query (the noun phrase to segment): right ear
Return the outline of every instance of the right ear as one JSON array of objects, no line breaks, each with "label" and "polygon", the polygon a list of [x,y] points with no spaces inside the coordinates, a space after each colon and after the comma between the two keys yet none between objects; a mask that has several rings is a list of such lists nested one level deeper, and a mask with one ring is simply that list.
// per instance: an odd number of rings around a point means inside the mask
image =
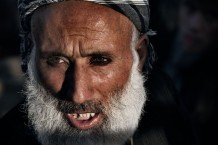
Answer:
[{"label": "right ear", "polygon": [[135,48],[139,57],[139,62],[138,69],[141,73],[145,62],[148,55],[148,48],[149,40],[147,34],[143,34],[138,40],[136,47],[137,48]]}]

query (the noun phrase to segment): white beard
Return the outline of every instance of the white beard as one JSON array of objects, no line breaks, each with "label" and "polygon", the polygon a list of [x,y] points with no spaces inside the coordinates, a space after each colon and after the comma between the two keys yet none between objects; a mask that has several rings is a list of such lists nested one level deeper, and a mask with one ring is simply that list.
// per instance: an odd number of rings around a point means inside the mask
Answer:
[{"label": "white beard", "polygon": [[110,102],[108,106],[103,106],[107,109],[102,110],[107,117],[102,125],[96,128],[91,129],[87,130],[79,130],[69,125],[68,121],[64,117],[64,113],[58,110],[57,107],[59,100],[54,97],[41,86],[37,82],[33,74],[34,74],[31,64],[29,66],[29,80],[26,81],[28,116],[37,134],[39,141],[44,145],[122,145],[133,135],[137,128],[141,115],[143,112],[143,107],[147,97],[146,95],[146,91],[143,85],[144,83],[144,79],[142,75],[138,72],[137,67],[138,63],[134,63],[132,69],[131,75],[128,82],[123,90],[122,90],[109,98],[111,98]]}]

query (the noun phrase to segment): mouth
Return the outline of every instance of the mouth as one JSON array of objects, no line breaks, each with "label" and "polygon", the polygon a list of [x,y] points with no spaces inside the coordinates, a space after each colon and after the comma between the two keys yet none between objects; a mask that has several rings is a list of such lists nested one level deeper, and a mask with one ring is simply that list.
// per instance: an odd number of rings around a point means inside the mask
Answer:
[{"label": "mouth", "polygon": [[79,129],[84,130],[90,129],[96,127],[94,126],[99,126],[97,125],[101,124],[101,123],[103,119],[101,114],[99,113],[89,112],[91,113],[77,113],[67,114],[67,117],[72,124],[74,126]]}]

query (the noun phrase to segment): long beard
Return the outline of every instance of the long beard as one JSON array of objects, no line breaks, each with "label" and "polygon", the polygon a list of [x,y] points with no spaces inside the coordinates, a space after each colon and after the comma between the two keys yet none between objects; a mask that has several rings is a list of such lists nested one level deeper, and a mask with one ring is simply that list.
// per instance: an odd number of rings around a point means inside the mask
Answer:
[{"label": "long beard", "polygon": [[[125,87],[121,90],[117,92],[113,92],[108,103],[104,104],[100,102],[93,104],[100,108],[102,113],[106,116],[102,124],[92,129],[86,130],[79,130],[76,128],[71,126],[68,121],[65,117],[64,112],[60,110],[60,106],[64,107],[64,102],[61,106],[61,101],[54,97],[47,91],[41,86],[37,82],[30,68],[29,78],[26,82],[26,89],[28,113],[28,116],[37,134],[38,140],[44,145],[123,145],[134,133],[138,126],[139,121],[142,113],[144,104],[146,100],[146,91],[143,85],[145,80],[143,76],[138,72],[136,65],[133,65],[131,75],[128,82]],[[70,108],[68,104],[66,108]]]}]

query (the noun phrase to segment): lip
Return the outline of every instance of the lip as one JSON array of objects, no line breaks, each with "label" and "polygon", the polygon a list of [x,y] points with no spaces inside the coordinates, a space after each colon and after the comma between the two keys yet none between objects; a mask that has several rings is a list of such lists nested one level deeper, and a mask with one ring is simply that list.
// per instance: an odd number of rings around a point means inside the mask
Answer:
[{"label": "lip", "polygon": [[74,117],[74,114],[68,114],[66,115],[69,120],[73,126],[74,126],[79,129],[84,130],[90,129],[100,124],[101,124],[101,123],[103,119],[101,114],[99,113],[95,113],[95,116],[94,116],[87,120],[79,120]]}]

